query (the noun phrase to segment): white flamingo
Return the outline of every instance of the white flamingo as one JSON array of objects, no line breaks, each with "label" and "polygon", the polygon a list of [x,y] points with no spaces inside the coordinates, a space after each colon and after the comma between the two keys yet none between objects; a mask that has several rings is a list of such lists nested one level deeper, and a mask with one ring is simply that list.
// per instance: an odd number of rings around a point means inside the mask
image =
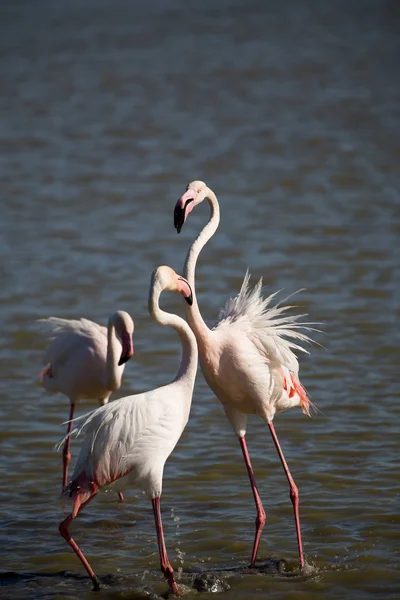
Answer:
[{"label": "white flamingo", "polygon": [[107,328],[87,319],[70,320],[53,317],[39,320],[46,337],[50,342],[47,348],[45,358],[46,366],[39,374],[38,383],[48,391],[54,393],[59,392],[67,396],[70,402],[70,412],[67,430],[67,435],[63,451],[63,489],[68,483],[68,466],[71,459],[70,450],[70,435],[75,407],[78,401],[82,399],[98,400],[101,405],[107,403],[111,393],[120,388],[125,364],[133,354],[133,344],[132,339],[134,324],[129,314],[123,311],[117,311],[109,319]]},{"label": "white flamingo", "polygon": [[167,313],[159,308],[159,296],[164,289],[181,293],[189,304],[193,301],[190,285],[169,267],[163,266],[155,270],[152,276],[149,298],[149,313],[158,324],[172,326],[179,334],[182,345],[182,357],[179,370],[172,383],[148,392],[119,399],[75,420],[80,424],[77,434],[84,433],[85,438],[76,465],[72,480],[66,491],[72,497],[73,503],[72,513],[59,525],[59,531],[75,552],[90,576],[95,589],[99,589],[99,581],[88,562],[69,532],[70,523],[77,514],[98,492],[104,486],[126,476],[130,486],[135,484],[145,491],[152,501],[157,534],[161,568],[174,594],[180,595],[174,576],[174,572],[167,555],[161,519],[160,501],[164,464],[177,443],[188,421],[198,360],[197,344],[194,335],[185,321],[177,315]]},{"label": "white flamingo", "polygon": [[219,223],[219,205],[215,193],[201,181],[192,181],[175,205],[174,224],[179,233],[188,215],[195,206],[207,199],[211,209],[211,217],[188,251],[183,274],[191,286],[193,294],[193,305],[185,308],[189,324],[195,334],[198,343],[200,363],[206,381],[222,404],[226,414],[239,440],[250,481],[257,511],[256,529],[250,566],[254,567],[262,530],[265,524],[266,516],[257,488],[245,438],[248,414],[257,414],[267,423],[290,486],[290,496],[294,510],[300,566],[304,568],[304,558],[300,531],[298,489],[292,477],[277,438],[273,422],[275,413],[299,404],[305,414],[310,415],[310,401],[298,377],[299,365],[293,350],[307,352],[294,341],[310,341],[308,336],[300,332],[300,328],[311,330],[310,323],[296,323],[297,319],[305,315],[289,316],[284,312],[291,307],[271,306],[275,293],[264,299],[261,294],[262,280],[251,291],[247,272],[238,296],[228,301],[224,309],[220,312],[218,324],[210,331],[200,313],[195,292],[195,267],[200,251],[215,232]]}]

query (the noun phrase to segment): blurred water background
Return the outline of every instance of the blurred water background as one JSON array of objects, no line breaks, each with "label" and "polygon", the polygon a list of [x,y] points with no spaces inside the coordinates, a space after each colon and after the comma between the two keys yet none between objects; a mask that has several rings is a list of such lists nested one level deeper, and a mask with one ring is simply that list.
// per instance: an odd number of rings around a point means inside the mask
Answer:
[{"label": "blurred water background", "polygon": [[[199,372],[189,426],[166,466],[162,504],[170,561],[186,583],[194,572],[213,571],[231,586],[221,594],[228,600],[269,597],[281,600],[399,599],[399,311],[400,12],[398,1],[283,1],[253,0],[41,1],[0,3],[1,359],[0,399],[1,597],[13,599],[137,598],[167,591],[159,566],[151,505],[137,489],[126,493],[127,503],[119,506],[115,493],[101,494],[74,523],[73,532],[105,586],[95,597],[79,561],[58,534],[58,523],[68,511],[68,503],[60,503],[61,457],[52,450],[64,431],[69,406],[66,398],[48,396],[33,383],[42,365],[43,350],[33,329],[35,319],[46,316],[85,317],[104,323],[117,308],[128,310],[136,321],[135,356],[126,367],[124,383],[116,397],[148,389],[172,380],[180,361],[180,345],[176,334],[153,323],[146,312],[150,272],[161,263],[181,271],[187,248],[208,217],[206,205],[194,211],[179,238],[173,228],[173,207],[189,180],[204,179],[221,200],[221,228],[200,256],[197,272],[199,302],[204,316],[211,324],[226,298],[237,293],[247,266],[255,278],[263,275],[267,291],[306,289],[296,300],[326,332],[316,337],[323,346],[300,360],[302,380],[324,415],[309,420],[297,408],[275,418],[276,430],[299,489],[305,553],[315,570],[309,578],[247,569],[252,546],[255,510],[237,439]],[[295,532],[286,479],[264,423],[251,418],[247,439],[267,517],[259,557],[296,560]],[[165,308],[183,314],[180,301],[175,296],[163,298]],[[71,443],[75,458],[81,442]],[[94,405],[80,405],[78,415]]]}]

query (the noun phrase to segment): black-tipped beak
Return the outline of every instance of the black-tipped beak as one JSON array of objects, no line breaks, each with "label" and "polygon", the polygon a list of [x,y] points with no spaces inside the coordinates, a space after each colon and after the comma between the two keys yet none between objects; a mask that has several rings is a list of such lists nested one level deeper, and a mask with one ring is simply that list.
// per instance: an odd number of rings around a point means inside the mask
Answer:
[{"label": "black-tipped beak", "polygon": [[[195,201],[192,195],[193,191],[189,190],[179,199],[175,207],[174,212],[174,225],[177,230],[178,235],[179,234],[185,221],[186,216],[186,212],[188,205]],[[181,205],[185,199],[184,207]],[[192,196],[188,198],[186,196],[190,194]]]},{"label": "black-tipped beak", "polygon": [[118,363],[118,367],[124,364],[133,356],[134,352],[132,337],[128,334],[124,334],[123,336],[122,343],[123,347],[122,349],[122,353]]},{"label": "black-tipped beak", "polygon": [[122,355],[120,358],[119,363],[118,361],[118,366],[120,366],[126,363],[130,358],[130,356],[128,355]]},{"label": "black-tipped beak", "polygon": [[174,226],[176,229],[178,234],[179,234],[184,223],[185,219],[185,208],[179,207],[181,206],[176,206],[174,210]]},{"label": "black-tipped beak", "polygon": [[[193,302],[193,294],[192,289],[190,285],[187,280],[182,277],[178,277],[178,279],[186,284],[190,291],[190,294],[187,296],[183,296],[185,300],[189,305],[190,306],[192,306]],[[179,291],[182,293],[182,290]]]},{"label": "black-tipped beak", "polygon": [[191,292],[190,296],[186,297],[185,298],[185,299],[189,306],[192,306],[193,302],[193,295]]}]

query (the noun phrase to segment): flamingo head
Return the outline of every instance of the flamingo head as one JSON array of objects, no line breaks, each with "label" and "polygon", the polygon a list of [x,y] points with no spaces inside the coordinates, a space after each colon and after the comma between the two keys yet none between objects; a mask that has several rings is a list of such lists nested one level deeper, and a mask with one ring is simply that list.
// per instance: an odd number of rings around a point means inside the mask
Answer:
[{"label": "flamingo head", "polygon": [[152,279],[152,288],[155,286],[159,287],[160,291],[166,290],[178,292],[183,296],[187,303],[191,306],[193,302],[193,296],[191,287],[186,279],[177,274],[173,269],[167,266],[160,266],[153,272]]},{"label": "flamingo head", "polygon": [[177,233],[180,233],[182,227],[188,215],[196,205],[200,203],[207,197],[208,189],[207,185],[204,182],[196,180],[188,184],[186,191],[177,201],[174,211],[174,225],[177,230]]},{"label": "flamingo head", "polygon": [[118,365],[119,366],[124,364],[132,357],[134,353],[133,340],[134,324],[132,319],[128,313],[124,311],[116,311],[110,319],[111,323],[115,328],[116,334],[120,341],[122,346],[122,350]]}]

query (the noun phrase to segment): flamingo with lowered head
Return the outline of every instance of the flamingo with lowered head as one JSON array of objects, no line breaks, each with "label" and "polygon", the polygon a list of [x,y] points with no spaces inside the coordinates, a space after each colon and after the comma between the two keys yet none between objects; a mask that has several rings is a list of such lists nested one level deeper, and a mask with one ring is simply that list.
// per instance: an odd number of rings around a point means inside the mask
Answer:
[{"label": "flamingo with lowered head", "polygon": [[174,214],[174,225],[179,233],[189,213],[204,200],[208,200],[211,210],[211,217],[188,251],[184,268],[184,275],[193,290],[193,305],[186,308],[188,322],[194,333],[198,343],[200,364],[206,381],[222,404],[226,414],[239,440],[249,477],[257,512],[256,529],[250,566],[254,567],[261,534],[266,520],[266,516],[258,491],[246,443],[247,414],[256,414],[267,423],[290,486],[290,496],[294,510],[300,566],[305,567],[300,527],[298,489],[289,470],[278,440],[273,423],[274,413],[299,405],[305,414],[310,415],[311,402],[299,379],[299,363],[293,350],[308,352],[296,342],[311,342],[310,338],[298,329],[311,330],[312,323],[297,323],[298,319],[304,315],[289,316],[284,312],[291,307],[271,306],[275,293],[264,299],[261,294],[262,279],[251,291],[247,272],[238,296],[228,301],[220,313],[218,324],[211,331],[201,316],[195,293],[195,268],[200,251],[216,231],[220,220],[219,205],[215,194],[202,180],[189,183],[185,192],[176,203]]},{"label": "flamingo with lowered head", "polygon": [[68,466],[71,459],[70,450],[70,435],[76,402],[82,399],[98,400],[101,405],[106,404],[112,392],[118,390],[121,385],[125,363],[133,356],[133,344],[132,339],[134,324],[129,314],[123,311],[117,311],[109,319],[107,328],[87,319],[71,320],[53,317],[39,320],[46,338],[50,341],[46,351],[46,366],[39,374],[38,383],[51,393],[60,392],[70,399],[70,413],[67,428],[67,435],[63,451],[63,489],[68,483]]},{"label": "flamingo with lowered head", "polygon": [[147,392],[119,399],[73,421],[80,424],[76,434],[84,433],[84,439],[71,482],[66,490],[73,502],[72,513],[59,525],[59,531],[80,559],[93,583],[95,589],[99,589],[99,581],[85,557],[71,536],[69,527],[72,520],[104,486],[123,478],[131,485],[135,484],[146,492],[152,502],[157,534],[161,568],[174,594],[180,595],[174,576],[174,572],[167,555],[161,518],[160,501],[164,464],[176,445],[188,421],[198,360],[198,353],[196,339],[188,325],[181,317],[161,310],[159,306],[159,298],[164,289],[181,293],[189,305],[192,301],[192,292],[188,282],[168,267],[162,266],[153,272],[149,296],[149,313],[157,323],[174,328],[180,337],[182,345],[182,359],[177,375],[171,383]]}]

